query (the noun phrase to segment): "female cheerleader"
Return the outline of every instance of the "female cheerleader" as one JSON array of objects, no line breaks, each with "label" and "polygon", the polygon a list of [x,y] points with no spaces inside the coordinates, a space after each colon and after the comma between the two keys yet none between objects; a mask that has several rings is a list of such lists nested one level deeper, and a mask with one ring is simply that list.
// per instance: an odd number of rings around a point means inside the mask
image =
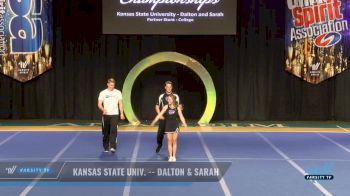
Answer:
[{"label": "female cheerleader", "polygon": [[164,115],[165,123],[165,133],[167,134],[168,146],[169,162],[175,162],[176,160],[177,143],[177,139],[179,131],[179,126],[178,117],[179,117],[184,127],[188,127],[187,126],[186,122],[182,113],[182,111],[178,104],[174,95],[171,95],[167,97],[168,105],[165,105],[162,110],[155,118],[151,124],[151,126],[154,126],[157,121]]}]

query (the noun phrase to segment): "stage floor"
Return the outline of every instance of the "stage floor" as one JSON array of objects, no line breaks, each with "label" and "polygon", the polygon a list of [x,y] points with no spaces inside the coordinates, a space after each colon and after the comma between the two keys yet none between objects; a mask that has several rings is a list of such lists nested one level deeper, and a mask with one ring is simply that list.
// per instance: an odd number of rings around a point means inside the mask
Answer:
[{"label": "stage floor", "polygon": [[[193,121],[188,121],[188,128],[181,128],[182,132],[198,132],[196,131],[205,132],[350,132],[350,122],[334,121],[226,121],[210,123],[211,124],[200,125]],[[85,131],[94,131],[101,132],[101,121],[93,121],[51,120],[0,120],[0,131]],[[140,131],[145,132],[153,132],[157,131],[157,127],[153,127],[149,126],[150,122],[148,121],[142,121],[138,126],[131,125],[124,121],[121,121],[119,127],[120,131],[136,132]]]},{"label": "stage floor", "polygon": [[[141,195],[165,195],[169,196],[188,195],[257,195],[261,196],[282,195],[348,195],[348,190],[350,179],[350,136],[348,128],[344,124],[331,127],[333,131],[325,131],[329,127],[321,127],[319,132],[313,125],[311,131],[305,126],[304,130],[295,132],[276,130],[282,127],[263,127],[262,131],[253,127],[245,127],[244,131],[236,130],[232,127],[227,127],[222,131],[206,131],[199,127],[192,127],[190,131],[184,131],[179,135],[177,162],[206,161],[228,161],[232,163],[221,182],[172,183],[168,182],[146,183],[139,182],[130,184],[105,182],[87,183],[69,182],[0,182],[0,195],[91,195]],[[0,135],[0,162],[17,161],[41,161],[45,162],[64,161],[167,161],[166,141],[159,154],[155,154],[156,140],[155,142],[156,133],[154,128],[148,130],[144,127],[131,129],[131,127],[119,132],[117,150],[115,154],[102,152],[101,133],[98,128],[87,130],[83,129],[79,130],[73,129],[69,126],[62,130],[50,131],[48,126],[43,130],[20,129],[13,125],[11,130],[2,128]],[[314,172],[334,175],[334,179],[329,181],[309,181],[304,179],[304,174]]]}]

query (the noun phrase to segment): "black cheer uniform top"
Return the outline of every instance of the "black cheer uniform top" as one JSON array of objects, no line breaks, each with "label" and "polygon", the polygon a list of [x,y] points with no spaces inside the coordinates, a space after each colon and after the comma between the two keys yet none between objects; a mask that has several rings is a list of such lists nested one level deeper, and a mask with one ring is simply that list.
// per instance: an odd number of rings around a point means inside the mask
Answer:
[{"label": "black cheer uniform top", "polygon": [[177,108],[170,108],[169,104],[168,107],[164,115],[165,119],[165,133],[174,133],[179,131],[178,113],[178,112]]}]

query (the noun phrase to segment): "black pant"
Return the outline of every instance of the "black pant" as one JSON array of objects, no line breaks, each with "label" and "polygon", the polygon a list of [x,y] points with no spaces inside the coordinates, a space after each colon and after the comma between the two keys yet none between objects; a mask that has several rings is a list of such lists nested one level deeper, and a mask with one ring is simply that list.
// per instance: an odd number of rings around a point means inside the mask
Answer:
[{"label": "black pant", "polygon": [[109,149],[110,148],[116,148],[116,142],[118,123],[119,115],[103,115],[102,133],[103,135],[103,146],[105,150]]},{"label": "black pant", "polygon": [[162,145],[165,132],[165,120],[159,120],[159,123],[157,135],[157,143],[158,145]]}]

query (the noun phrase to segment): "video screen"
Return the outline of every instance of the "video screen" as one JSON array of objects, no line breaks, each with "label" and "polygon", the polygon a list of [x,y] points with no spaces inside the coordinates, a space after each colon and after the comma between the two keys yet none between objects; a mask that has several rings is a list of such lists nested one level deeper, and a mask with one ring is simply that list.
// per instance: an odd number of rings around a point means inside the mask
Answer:
[{"label": "video screen", "polygon": [[236,0],[103,0],[103,34],[156,34],[160,35],[164,34],[179,35],[234,35],[236,32]]}]

